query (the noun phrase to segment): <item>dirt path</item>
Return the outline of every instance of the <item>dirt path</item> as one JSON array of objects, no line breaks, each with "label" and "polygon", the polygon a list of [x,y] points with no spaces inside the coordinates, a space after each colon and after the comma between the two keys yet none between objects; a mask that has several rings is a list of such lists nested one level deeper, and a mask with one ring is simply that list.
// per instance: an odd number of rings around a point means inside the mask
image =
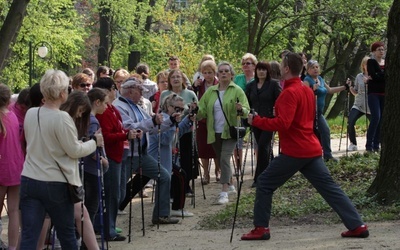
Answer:
[{"label": "dirt path", "polygon": [[[246,242],[240,240],[240,236],[249,230],[249,226],[245,228],[236,227],[233,237],[232,243],[230,243],[231,229],[219,230],[202,230],[198,223],[204,216],[215,213],[225,207],[223,206],[213,205],[217,195],[220,191],[220,184],[215,182],[215,177],[211,176],[213,182],[205,186],[206,200],[203,197],[199,180],[196,186],[196,209],[190,204],[192,200],[188,198],[186,208],[195,214],[194,218],[186,218],[175,225],[160,225],[159,229],[151,224],[151,214],[153,207],[150,197],[145,199],[145,236],[142,236],[141,225],[140,198],[133,199],[133,222],[131,242],[110,242],[110,249],[146,249],[150,250],[157,249],[168,250],[183,249],[208,249],[212,250],[221,249],[400,249],[400,221],[395,221],[375,223],[368,223],[370,230],[370,237],[366,239],[345,239],[340,237],[340,233],[346,229],[342,224],[328,225],[299,225],[294,222],[288,222],[284,224],[271,219],[271,237],[269,241]],[[119,215],[117,226],[123,229],[123,235],[128,235],[129,215]],[[248,164],[243,187],[244,196],[249,190],[252,182],[250,164]],[[346,152],[345,141],[342,141],[342,151],[337,152],[339,139],[332,139],[332,147],[335,157],[339,157]],[[6,241],[7,226],[7,217],[3,214],[3,230],[2,239]],[[359,145],[365,145],[365,139],[358,137]],[[236,196],[230,196],[230,203],[236,202]]]}]

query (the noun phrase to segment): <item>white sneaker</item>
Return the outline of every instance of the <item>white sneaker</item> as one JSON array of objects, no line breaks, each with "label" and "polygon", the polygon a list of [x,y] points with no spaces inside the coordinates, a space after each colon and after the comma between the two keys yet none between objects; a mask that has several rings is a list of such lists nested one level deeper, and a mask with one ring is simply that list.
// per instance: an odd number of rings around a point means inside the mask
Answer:
[{"label": "white sneaker", "polygon": [[357,151],[358,150],[357,145],[355,145],[351,143],[348,148],[348,151]]},{"label": "white sneaker", "polygon": [[116,214],[121,215],[125,215],[128,213],[122,210],[119,210],[118,208],[118,213]]},{"label": "white sneaker", "polygon": [[[180,209],[176,210],[172,210],[171,208],[170,212],[170,216],[173,217],[182,217],[182,210]],[[185,210],[183,210],[183,216],[186,217],[193,217],[194,215],[194,214]]]},{"label": "white sneaker", "polygon": [[228,193],[226,192],[221,192],[219,195],[217,203],[221,205],[225,204],[229,202]]},{"label": "white sneaker", "polygon": [[237,192],[234,185],[230,185],[228,189],[228,194],[237,194]]},{"label": "white sneaker", "polygon": [[152,188],[155,183],[156,182],[152,179],[148,180],[150,181],[145,185],[145,188]]}]

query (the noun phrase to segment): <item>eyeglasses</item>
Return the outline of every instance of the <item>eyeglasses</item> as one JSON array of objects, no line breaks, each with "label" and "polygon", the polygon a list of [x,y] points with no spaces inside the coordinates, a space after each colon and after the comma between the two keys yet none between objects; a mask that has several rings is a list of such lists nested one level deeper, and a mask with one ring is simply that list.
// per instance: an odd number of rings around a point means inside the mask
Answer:
[{"label": "eyeglasses", "polygon": [[224,69],[226,70],[218,70],[218,73],[225,73],[223,72],[227,73],[230,73],[230,70],[228,69]]},{"label": "eyeglasses", "polygon": [[78,85],[82,88],[86,88],[85,87],[89,88],[92,84],[88,83],[81,83]]},{"label": "eyeglasses", "polygon": [[378,48],[380,49],[376,49],[376,51],[385,51],[385,49],[383,48]]},{"label": "eyeglasses", "polygon": [[176,106],[174,106],[175,112],[180,112],[184,111],[184,108]]},{"label": "eyeglasses", "polygon": [[242,66],[248,65],[247,66],[255,64],[251,62],[244,62],[243,61]]}]

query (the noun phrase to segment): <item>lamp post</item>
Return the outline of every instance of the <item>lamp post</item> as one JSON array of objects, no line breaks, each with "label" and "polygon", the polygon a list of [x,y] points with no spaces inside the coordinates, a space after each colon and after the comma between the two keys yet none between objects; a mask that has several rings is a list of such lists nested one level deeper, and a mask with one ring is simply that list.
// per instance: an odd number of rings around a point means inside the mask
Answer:
[{"label": "lamp post", "polygon": [[36,54],[41,58],[44,59],[49,53],[50,51],[49,59],[51,59],[52,55],[52,47],[50,43],[44,41],[41,41],[32,46],[32,42],[29,42],[29,86],[32,86],[32,82],[34,77],[35,77],[35,67],[34,63]]}]

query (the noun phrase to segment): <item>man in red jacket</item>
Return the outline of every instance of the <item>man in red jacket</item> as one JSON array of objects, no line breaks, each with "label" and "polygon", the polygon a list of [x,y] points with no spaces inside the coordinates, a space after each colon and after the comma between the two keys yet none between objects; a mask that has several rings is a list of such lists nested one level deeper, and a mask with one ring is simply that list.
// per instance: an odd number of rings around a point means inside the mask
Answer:
[{"label": "man in red jacket", "polygon": [[310,88],[302,84],[299,76],[303,66],[302,58],[296,53],[289,52],[283,58],[281,65],[281,75],[285,81],[284,88],[275,104],[276,118],[262,118],[256,115],[249,114],[248,123],[260,129],[279,132],[281,154],[272,161],[269,166],[258,178],[257,183],[256,198],[254,206],[254,222],[255,228],[240,238],[244,240],[266,240],[270,239],[269,221],[271,213],[272,197],[275,190],[282,185],[297,172],[300,171],[312,184],[327,202],[338,214],[349,231],[343,232],[341,237],[358,237],[365,238],[369,236],[368,230],[351,201],[332,178],[322,158],[322,152],[320,144],[313,131],[316,106],[314,94]]}]

